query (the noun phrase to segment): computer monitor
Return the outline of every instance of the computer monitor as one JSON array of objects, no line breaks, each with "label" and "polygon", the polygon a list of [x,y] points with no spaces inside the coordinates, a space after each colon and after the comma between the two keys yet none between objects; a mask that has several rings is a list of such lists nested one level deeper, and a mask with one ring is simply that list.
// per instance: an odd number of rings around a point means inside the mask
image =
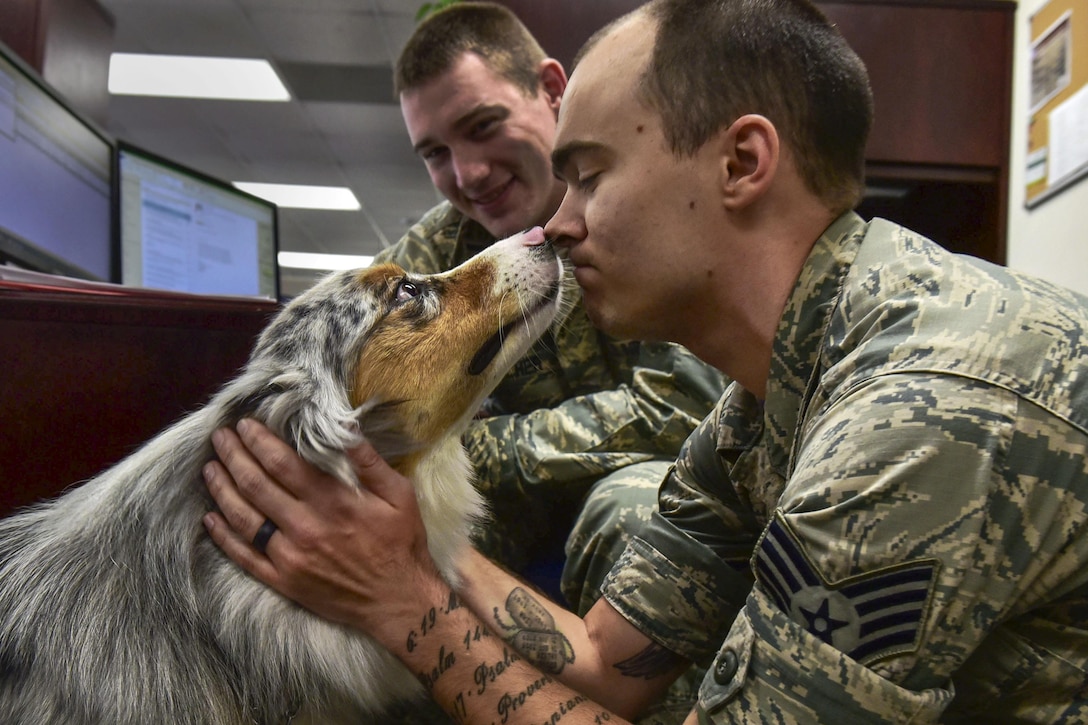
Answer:
[{"label": "computer monitor", "polygon": [[181,164],[120,140],[117,145],[119,195],[118,199],[121,281],[123,285],[204,294],[262,297],[277,300],[279,295],[277,207],[272,203]]},{"label": "computer monitor", "polygon": [[116,281],[118,272],[114,252],[113,202],[114,140],[69,106],[63,98],[9,48],[0,43],[0,261],[35,271],[101,281]]}]

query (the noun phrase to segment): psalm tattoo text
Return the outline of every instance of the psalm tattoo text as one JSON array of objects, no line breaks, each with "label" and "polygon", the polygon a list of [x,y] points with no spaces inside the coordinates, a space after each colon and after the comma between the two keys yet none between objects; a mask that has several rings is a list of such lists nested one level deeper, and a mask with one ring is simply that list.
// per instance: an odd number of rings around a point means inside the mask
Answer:
[{"label": "psalm tattoo text", "polygon": [[[495,687],[501,688],[496,698],[495,713],[499,723],[508,723],[531,698],[554,681],[549,675],[558,674],[565,665],[574,661],[574,652],[569,640],[557,630],[550,614],[529,592],[519,587],[511,592],[505,603],[507,624],[496,607],[494,616],[503,638],[521,653],[503,645],[501,658],[493,661],[480,661],[475,664],[473,679],[474,686],[457,694],[454,699],[451,713],[457,723],[463,723],[468,715],[468,699],[482,697]],[[440,679],[457,665],[459,657],[471,659],[474,645],[494,635],[488,628],[477,624],[472,626],[457,643],[441,643],[431,668],[416,674],[427,691],[432,693]],[[414,652],[430,634],[438,630],[440,621],[462,607],[459,599],[452,593],[445,606],[431,608],[423,615],[418,626],[407,634],[405,645],[409,653]],[[516,690],[502,692],[501,681],[512,665],[524,657],[544,673],[541,677]],[[589,702],[587,697],[576,695],[557,705],[553,713],[543,721],[545,725],[557,725],[577,707]],[[599,725],[612,719],[607,712],[600,712],[594,719]]]}]

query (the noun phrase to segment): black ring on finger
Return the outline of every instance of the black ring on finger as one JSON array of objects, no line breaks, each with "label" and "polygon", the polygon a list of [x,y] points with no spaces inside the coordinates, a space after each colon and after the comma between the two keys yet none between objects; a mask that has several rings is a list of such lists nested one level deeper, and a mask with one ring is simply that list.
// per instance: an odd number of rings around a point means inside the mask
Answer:
[{"label": "black ring on finger", "polygon": [[266,518],[257,531],[252,541],[252,545],[263,554],[266,554],[266,548],[271,537],[276,532],[278,527],[270,518]]}]

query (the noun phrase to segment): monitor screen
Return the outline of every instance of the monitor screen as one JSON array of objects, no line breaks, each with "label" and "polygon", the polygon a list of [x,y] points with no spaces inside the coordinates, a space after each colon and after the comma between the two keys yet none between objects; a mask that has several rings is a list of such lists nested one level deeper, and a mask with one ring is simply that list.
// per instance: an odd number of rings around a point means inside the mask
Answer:
[{"label": "monitor screen", "polygon": [[0,43],[0,260],[36,271],[102,281],[116,281],[112,198],[114,153],[113,141],[65,103],[61,97],[7,47]]},{"label": "monitor screen", "polygon": [[119,206],[121,281],[124,285],[201,294],[253,296],[274,299],[279,298],[277,206],[209,176],[121,141],[118,145]]}]

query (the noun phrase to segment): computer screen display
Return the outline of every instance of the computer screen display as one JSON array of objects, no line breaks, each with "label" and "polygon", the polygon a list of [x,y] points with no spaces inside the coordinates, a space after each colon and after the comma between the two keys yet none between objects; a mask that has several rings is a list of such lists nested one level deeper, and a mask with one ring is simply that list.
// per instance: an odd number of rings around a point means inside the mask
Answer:
[{"label": "computer screen display", "polygon": [[121,281],[124,285],[201,294],[252,296],[274,299],[279,298],[277,206],[192,169],[122,141],[118,143],[119,206]]},{"label": "computer screen display", "polygon": [[115,142],[69,106],[47,83],[5,46],[0,43],[0,260],[36,271],[102,281],[116,281],[112,192]]}]

